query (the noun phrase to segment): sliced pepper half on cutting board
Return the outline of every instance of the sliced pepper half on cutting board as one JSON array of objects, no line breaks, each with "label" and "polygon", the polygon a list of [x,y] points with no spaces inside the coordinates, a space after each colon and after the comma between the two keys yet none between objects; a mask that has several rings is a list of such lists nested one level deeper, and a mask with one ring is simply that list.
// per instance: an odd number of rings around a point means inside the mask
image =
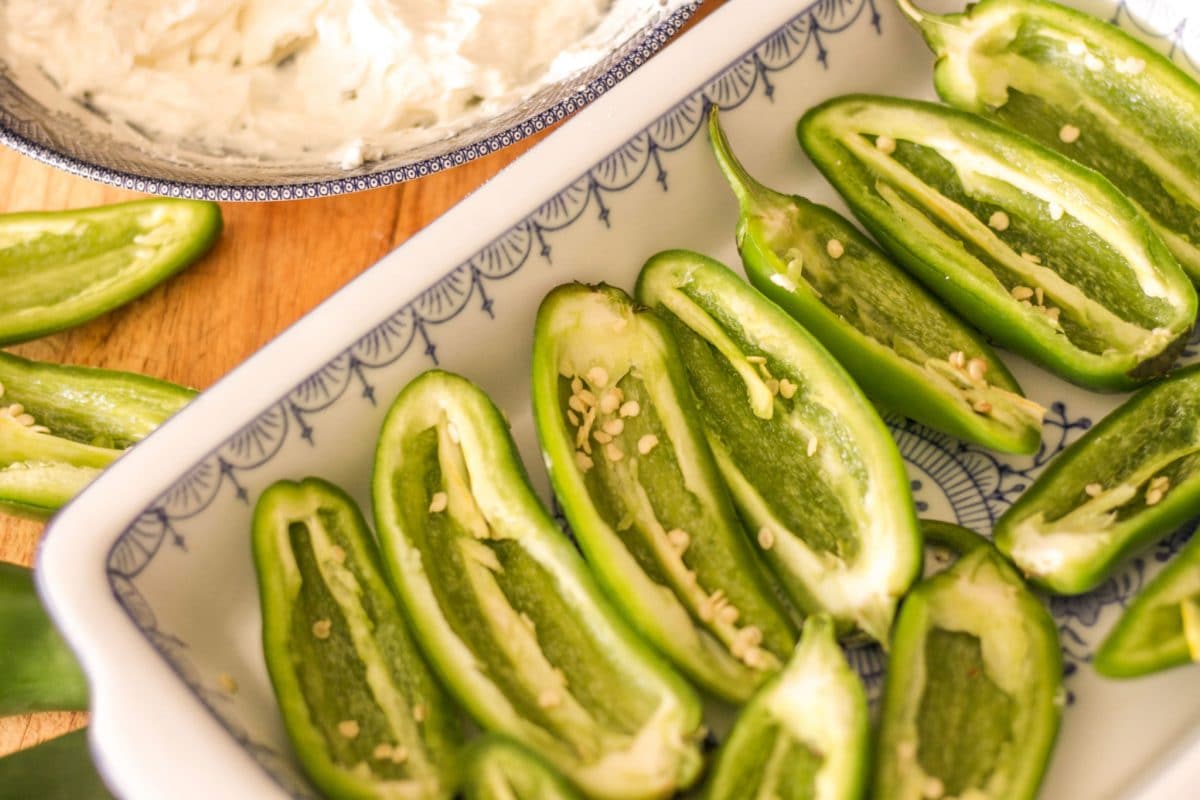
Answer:
[{"label": "sliced pepper half on cutting board", "polygon": [[157,198],[83,209],[51,212],[10,213],[0,217],[0,346],[25,341],[78,325],[130,301],[195,261],[214,244],[222,228],[220,209],[215,203],[196,200]]}]

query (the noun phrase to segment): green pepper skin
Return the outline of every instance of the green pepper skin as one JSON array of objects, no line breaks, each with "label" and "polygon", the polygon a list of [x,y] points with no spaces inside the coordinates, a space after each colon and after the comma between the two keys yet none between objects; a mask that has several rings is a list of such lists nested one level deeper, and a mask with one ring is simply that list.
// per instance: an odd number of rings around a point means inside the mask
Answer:
[{"label": "green pepper skin", "polygon": [[0,352],[0,510],[43,520],[71,499],[127,448],[135,444],[189,402],[197,394],[192,390],[142,375],[111,370],[43,363]]},{"label": "green pepper skin", "polygon": [[1200,133],[1194,121],[1200,118],[1200,84],[1161,54],[1105,20],[1043,0],[988,0],[970,5],[965,13],[937,15],[918,10],[909,0],[897,0],[901,9],[918,27],[937,57],[933,82],[945,102],[971,112],[984,114],[1105,175],[1144,212],[1194,282],[1200,282]]},{"label": "green pepper skin", "polygon": [[573,787],[534,754],[510,739],[493,734],[487,734],[471,744],[466,757],[464,793],[467,800],[583,800]]},{"label": "green pepper skin", "polygon": [[[1157,576],[1144,588],[1124,611],[1095,654],[1092,664],[1098,673],[1113,678],[1133,678],[1200,661],[1200,594],[1200,536],[1195,536]],[[1189,621],[1192,631],[1191,641],[1186,631]]]},{"label": "green pepper skin", "polygon": [[88,692],[86,680],[73,655],[57,631],[37,596],[31,569],[0,561],[0,717],[42,711],[86,710],[88,706]]},{"label": "green pepper skin", "polygon": [[636,298],[666,321],[677,342],[715,462],[749,531],[753,531],[760,553],[793,603],[807,614],[828,612],[842,629],[856,628],[885,643],[897,604],[920,573],[921,537],[903,461],[890,433],[867,398],[819,342],[786,313],[718,262],[690,251],[669,251],[653,256],[642,269],[637,284]]},{"label": "green pepper skin", "polygon": [[0,758],[0,800],[112,800],[112,796],[108,791],[93,764],[89,750],[87,729],[80,729]]},{"label": "green pepper skin", "polygon": [[1061,453],[997,521],[994,532],[996,546],[1021,569],[1029,580],[1054,593],[1072,595],[1090,591],[1110,576],[1123,559],[1174,530],[1200,512],[1200,365],[1195,365],[1138,392]]},{"label": "green pepper skin", "polygon": [[750,797],[768,797],[780,800],[857,800],[865,795],[868,774],[869,720],[864,687],[837,644],[834,624],[826,615],[817,615],[806,619],[800,643],[782,672],[770,680],[740,712],[732,730],[719,752],[705,791],[705,800],[737,800]]},{"label": "green pepper skin", "polygon": [[1018,384],[985,341],[940,303],[853,226],[833,210],[800,197],[780,194],[755,181],[736,159],[719,124],[716,105],[711,112],[709,129],[715,155],[740,204],[736,239],[750,283],[795,318],[830,351],[870,397],[883,406],[933,428],[1001,452],[1034,453],[1040,444],[1043,407],[1024,398]]},{"label": "green pepper skin", "polygon": [[551,481],[584,555],[601,585],[638,631],[701,687],[723,699],[741,703],[786,660],[797,640],[790,616],[742,527],[709,448],[697,404],[680,353],[665,322],[616,287],[571,284],[553,289],[542,302],[536,321],[532,370],[534,415]]},{"label": "green pepper skin", "polygon": [[959,557],[989,544],[987,539],[964,527],[948,522],[937,520],[921,519],[921,525],[922,531],[926,544],[942,548]]},{"label": "green pepper skin", "polygon": [[196,200],[157,198],[91,208],[53,212],[0,214],[0,272],[5,288],[0,297],[0,346],[14,344],[76,326],[129,302],[199,258],[214,244],[222,228],[220,209],[215,203]]},{"label": "green pepper skin", "polygon": [[460,705],[485,729],[505,734],[539,754],[587,795],[603,798],[661,798],[691,784],[699,774],[702,709],[696,693],[628,628],[605,599],[577,552],[534,494],[502,415],[483,392],[464,378],[436,370],[421,374],[399,393],[385,420],[376,455],[373,494],[379,535],[391,579],[426,655]]},{"label": "green pepper skin", "polygon": [[904,601],[894,628],[878,734],[872,796],[881,800],[914,800],[942,796],[983,800],[1031,800],[1035,798],[1057,735],[1064,698],[1061,653],[1055,622],[1008,563],[981,539],[981,545],[967,550],[950,568],[919,583]]},{"label": "green pepper skin", "polygon": [[339,488],[313,477],[299,483],[280,481],[265,489],[255,508],[252,542],[262,608],[264,655],[284,723],[302,768],[320,791],[331,798],[445,798],[458,787],[454,767],[462,738],[456,709],[423,660],[384,577],[373,538],[355,502]]},{"label": "green pepper skin", "polygon": [[798,137],[809,156],[884,248],[950,307],[997,342],[1081,386],[1102,391],[1126,390],[1166,372],[1184,345],[1196,317],[1197,301],[1194,287],[1147,220],[1106,178],[1027,138],[973,114],[925,102],[865,95],[835,98],[808,111],[799,122]]}]

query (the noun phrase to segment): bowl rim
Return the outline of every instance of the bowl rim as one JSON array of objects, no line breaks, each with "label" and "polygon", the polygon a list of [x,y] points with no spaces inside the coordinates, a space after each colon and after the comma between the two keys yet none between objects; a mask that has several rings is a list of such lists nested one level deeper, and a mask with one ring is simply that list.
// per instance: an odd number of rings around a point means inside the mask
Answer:
[{"label": "bowl rim", "polygon": [[37,161],[87,179],[119,188],[161,196],[227,202],[263,202],[308,199],[346,194],[401,183],[445,171],[491,154],[536,134],[562,121],[593,102],[635,71],[666,45],[702,4],[704,0],[684,0],[681,4],[656,24],[644,27],[636,33],[622,56],[583,86],[544,110],[524,118],[493,134],[470,141],[450,151],[375,172],[348,172],[346,176],[314,181],[280,182],[234,182],[202,183],[158,178],[138,171],[116,169],[64,154],[17,132],[0,119],[0,143]]}]

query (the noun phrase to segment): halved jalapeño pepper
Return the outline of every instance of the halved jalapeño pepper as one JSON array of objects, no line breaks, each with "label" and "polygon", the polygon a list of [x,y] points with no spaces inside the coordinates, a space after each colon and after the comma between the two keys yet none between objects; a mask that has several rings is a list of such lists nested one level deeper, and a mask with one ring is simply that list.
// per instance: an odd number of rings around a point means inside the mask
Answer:
[{"label": "halved jalape\u00f1o pepper", "polygon": [[910,0],[899,0],[899,6],[917,25],[936,55],[935,84],[939,94],[950,105],[986,115],[1104,174],[1142,210],[1193,280],[1200,281],[1200,126],[1200,85],[1163,55],[1104,20],[1043,0],[987,0],[968,6],[966,13],[938,15],[918,10]]},{"label": "halved jalape\u00f1o pepper", "polygon": [[512,740],[495,734],[486,734],[471,745],[466,757],[464,794],[467,800],[581,800],[580,795],[560,776],[539,758]]},{"label": "halved jalape\u00f1o pepper", "polygon": [[1135,677],[1200,661],[1200,536],[1193,535],[1192,539],[1152,581],[1145,586],[1123,613],[1094,656],[1093,665],[1100,674],[1117,678]]},{"label": "halved jalape\u00f1o pepper", "polygon": [[1032,581],[1058,594],[1079,594],[1094,588],[1110,575],[1124,557],[1166,535],[1200,511],[1200,368],[1197,364],[1135,394],[1059,455],[995,524],[995,543]]},{"label": "halved jalape\u00f1o pepper", "polygon": [[720,126],[714,105],[709,128],[715,154],[738,199],[741,211],[735,236],[750,283],[803,324],[836,357],[868,395],[883,406],[932,427],[1003,452],[1032,453],[1039,447],[1043,408],[1022,395],[1019,385],[983,339],[939,302],[836,211],[799,197],[780,194],[755,181],[736,159]]},{"label": "halved jalape\u00f1o pepper", "polygon": [[145,376],[110,370],[34,362],[8,353],[0,353],[0,510],[37,518],[49,516],[89,483],[126,448],[140,440],[194,398],[195,391]]},{"label": "halved jalape\u00f1o pepper", "polygon": [[0,757],[0,799],[11,800],[113,800],[92,761],[88,741],[88,729],[80,729],[40,743],[34,746]]},{"label": "halved jalape\u00f1o pepper", "polygon": [[26,567],[0,561],[0,717],[42,711],[86,710],[88,706],[88,688],[83,672],[42,605],[35,591],[32,571]]},{"label": "halved jalape\u00f1o pepper", "polygon": [[720,697],[743,701],[786,660],[796,641],[792,623],[741,525],[709,451],[697,406],[677,349],[665,324],[656,315],[637,307],[625,293],[612,287],[575,284],[557,287],[544,300],[537,316],[533,360],[533,400],[537,427],[556,493],[593,573],[638,630],[698,684]]},{"label": "halved jalape\u00f1o pepper", "polygon": [[0,215],[0,281],[5,289],[0,295],[0,346],[24,341],[77,325],[126,303],[196,260],[213,245],[222,228],[219,206],[205,201],[158,198],[77,210]]},{"label": "halved jalape\u00f1o pepper", "polygon": [[578,554],[532,492],[502,415],[482,391],[461,377],[433,370],[415,379],[399,394],[385,421],[376,456],[374,499],[380,537],[392,579],[425,652],[455,697],[484,728],[503,733],[540,754],[589,796],[612,798],[664,797],[694,781],[700,769],[701,704],[691,688],[635,636],[606,601]]},{"label": "halved jalape\u00f1o pepper", "polygon": [[1035,797],[1057,734],[1063,701],[1061,656],[1056,627],[1048,612],[1011,567],[992,547],[985,544],[964,552],[950,568],[918,584],[902,605],[893,634],[880,722],[872,796],[884,800],[916,800],[949,797],[977,800],[1030,800]]},{"label": "halved jalape\u00f1o pepper", "polygon": [[1106,178],[1028,139],[972,114],[920,101],[857,95],[832,99],[804,114],[797,131],[804,149],[879,242],[933,292],[992,339],[1076,383],[1097,390],[1122,390],[1166,372],[1184,343],[1196,317],[1197,294],[1175,259],[1139,211]]},{"label": "halved jalape\u00f1o pepper", "polygon": [[826,615],[807,618],[801,640],[783,671],[766,683],[741,712],[719,753],[706,789],[706,800],[732,800],[744,798],[775,798],[779,800],[855,800],[864,796],[868,774],[869,724],[865,693],[858,675],[851,669],[836,641],[834,624]]},{"label": "halved jalape\u00f1o pepper", "polygon": [[333,798],[448,798],[458,786],[453,764],[461,742],[457,711],[421,657],[412,636],[383,575],[374,541],[356,504],[340,488],[311,477],[298,484],[281,480],[262,492],[255,510],[252,541],[262,606],[264,655],[284,723],[304,771],[322,792]]},{"label": "halved jalape\u00f1o pepper", "polygon": [[885,643],[897,603],[918,575],[921,561],[921,539],[905,469],[894,441],[871,403],[819,343],[784,312],[718,262],[689,251],[668,251],[652,257],[642,270],[637,287],[638,299],[665,320],[678,345],[685,370],[697,397],[697,411],[719,469],[759,549],[791,600],[807,613],[828,612],[843,629],[856,628]]}]

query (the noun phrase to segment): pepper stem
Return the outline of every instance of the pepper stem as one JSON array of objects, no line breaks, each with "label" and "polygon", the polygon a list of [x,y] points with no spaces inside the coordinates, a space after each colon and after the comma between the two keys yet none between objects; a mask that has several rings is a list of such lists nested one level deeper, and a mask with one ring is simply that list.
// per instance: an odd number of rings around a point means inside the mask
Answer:
[{"label": "pepper stem", "polygon": [[713,103],[709,115],[709,132],[716,160],[744,210],[757,210],[782,196],[763,185],[752,177],[733,153],[719,121],[719,107]]},{"label": "pepper stem", "polygon": [[942,38],[938,31],[954,27],[952,23],[946,22],[948,15],[935,14],[918,8],[912,0],[895,0],[897,7],[920,31],[926,40],[939,56],[943,51]]},{"label": "pepper stem", "polygon": [[928,15],[927,13],[918,8],[909,0],[895,0],[899,10],[915,24],[920,27]]}]

